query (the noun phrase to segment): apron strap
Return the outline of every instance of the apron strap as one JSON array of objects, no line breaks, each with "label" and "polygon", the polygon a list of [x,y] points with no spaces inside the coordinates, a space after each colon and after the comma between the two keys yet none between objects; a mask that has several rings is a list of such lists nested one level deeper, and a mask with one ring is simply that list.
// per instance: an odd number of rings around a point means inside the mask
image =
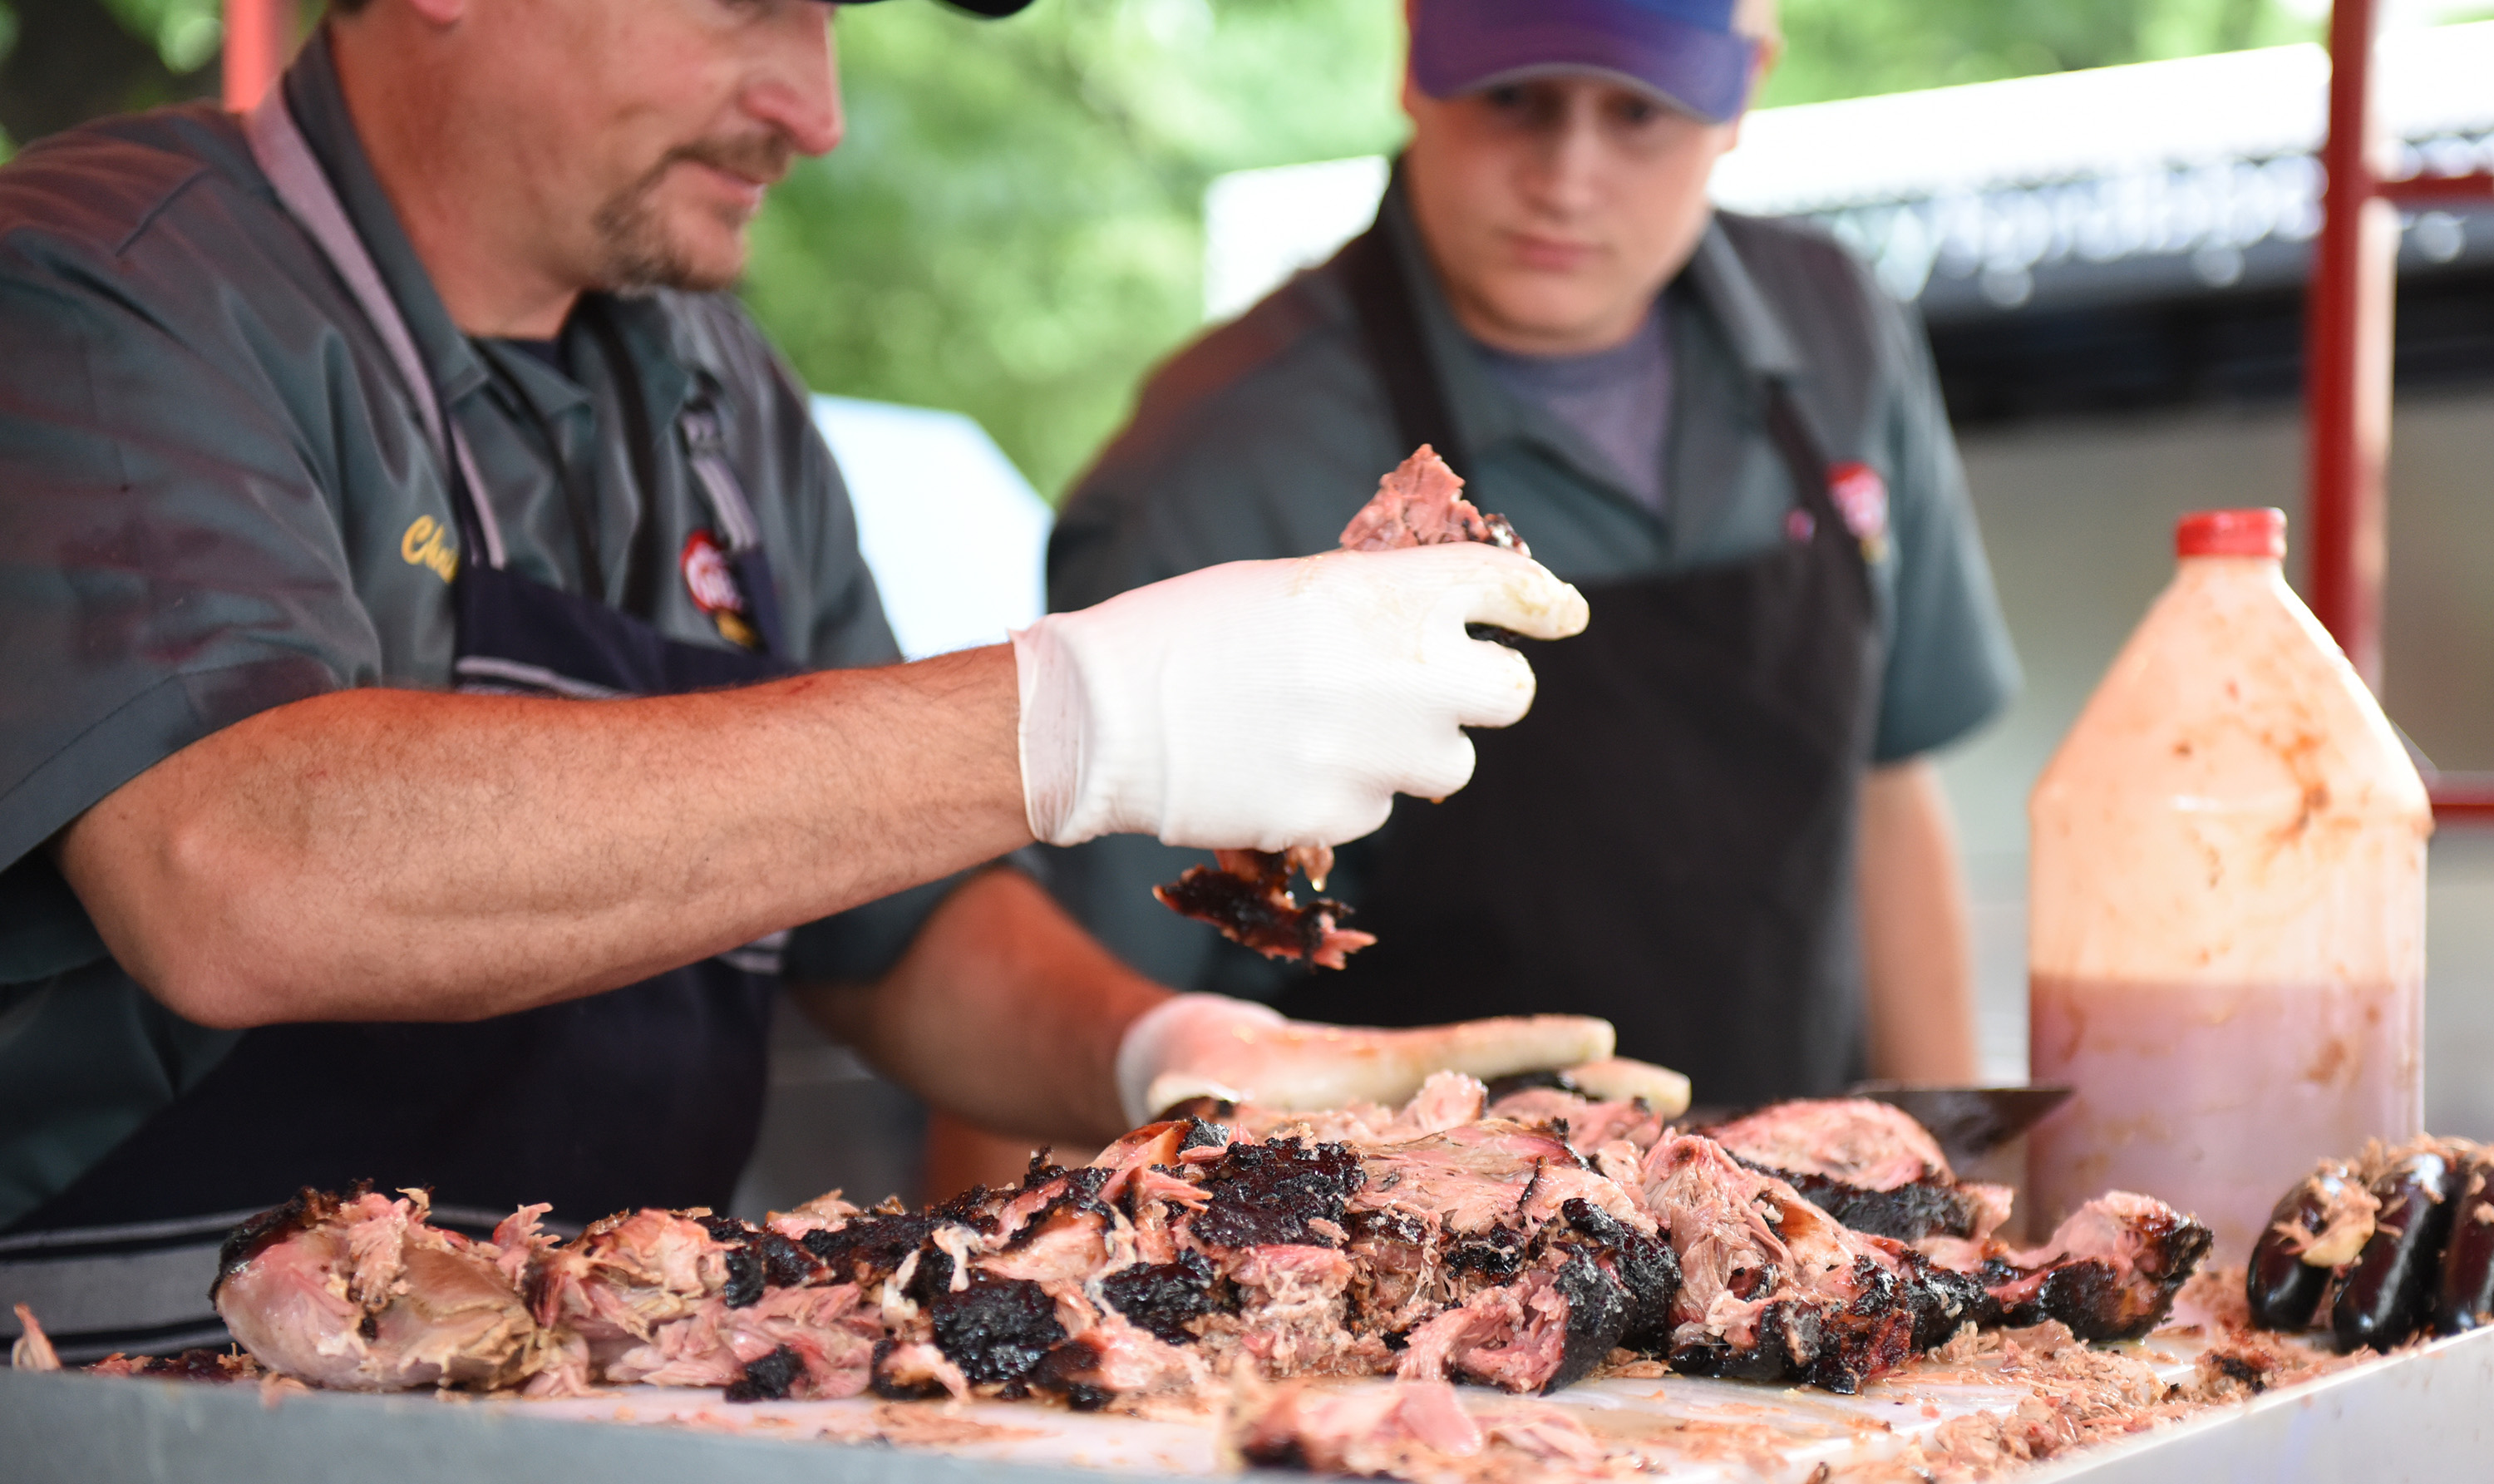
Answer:
[{"label": "apron strap", "polygon": [[792,659],[782,626],[776,587],[758,521],[725,449],[720,420],[705,395],[697,395],[681,413],[678,425],[695,480],[712,508],[721,543],[748,611],[746,615],[762,642],[762,651],[784,659]]},{"label": "apron strap", "polygon": [[1835,503],[1831,486],[1834,469],[1784,379],[1777,376],[1768,379],[1767,428],[1787,467],[1800,506],[1813,522],[1813,533],[1821,529],[1843,548],[1849,560],[1844,563],[1855,580],[1857,593],[1869,613],[1873,600],[1867,552]]},{"label": "apron strap", "polygon": [[282,85],[273,86],[243,121],[250,149],[283,203],[329,261],[381,341],[414,403],[427,440],[445,472],[462,526],[471,527],[485,565],[500,568],[506,558],[496,517],[481,497],[483,487],[464,436],[440,403],[406,322],[331,184],[289,112]]}]

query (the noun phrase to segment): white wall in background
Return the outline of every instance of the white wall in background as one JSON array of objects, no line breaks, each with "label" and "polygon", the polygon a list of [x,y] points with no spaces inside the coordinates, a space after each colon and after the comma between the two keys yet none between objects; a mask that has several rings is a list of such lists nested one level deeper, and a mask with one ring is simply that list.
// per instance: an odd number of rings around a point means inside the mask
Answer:
[{"label": "white wall in background", "polygon": [[[2305,159],[2324,134],[2328,61],[2320,46],[2305,44],[1758,110],[1745,121],[1741,142],[1715,170],[1710,193],[1725,208],[1760,215],[1829,213],[1840,235],[1878,265],[1882,282],[1902,298],[1919,295],[1936,257],[1970,256],[2023,265],[2072,251],[2098,262],[2144,253],[2235,252],[2271,234],[2299,242],[2314,230],[2318,172]],[[1205,318],[1228,318],[1366,227],[1387,177],[1386,161],[1373,157],[1228,173],[1206,191]],[[2418,29],[2389,26],[2381,44],[2376,92],[2392,136],[2418,144],[2405,167],[2445,174],[2494,167],[2494,21]],[[1985,193],[2045,189],[2100,182],[2100,188],[1985,206]],[[2455,9],[2455,0],[2411,0],[2396,18],[2414,23]]]},{"label": "white wall in background", "polygon": [[978,422],[961,413],[833,396],[814,397],[815,423],[834,451],[856,507],[861,548],[880,590],[883,605],[903,653],[911,659],[996,642],[1044,612],[1044,550],[1053,513]]},{"label": "white wall in background", "polygon": [[1205,194],[1204,314],[1207,320],[1226,319],[1245,310],[1298,270],[1320,262],[1370,224],[1387,179],[1387,161],[1373,156],[1228,173],[1215,179]]}]

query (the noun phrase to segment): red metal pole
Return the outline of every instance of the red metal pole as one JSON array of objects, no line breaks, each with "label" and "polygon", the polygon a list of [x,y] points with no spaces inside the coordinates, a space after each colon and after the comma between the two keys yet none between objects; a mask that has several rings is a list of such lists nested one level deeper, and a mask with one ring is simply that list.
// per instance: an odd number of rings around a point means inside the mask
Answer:
[{"label": "red metal pole", "polygon": [[2441,205],[2480,205],[2494,200],[2494,173],[2475,172],[2466,174],[2447,176],[2420,176],[2376,183],[2376,195],[2398,205],[2425,208]]},{"label": "red metal pole", "polygon": [[2327,187],[2307,309],[2308,591],[2312,607],[2369,685],[2380,690],[2382,585],[2386,557],[2384,492],[2389,424],[2391,311],[2397,239],[2395,208],[2376,193],[2381,132],[2370,95],[2376,23],[2373,0],[2338,0],[2331,11],[2328,133],[2322,152]]},{"label": "red metal pole", "polygon": [[[2375,0],[2336,0],[2329,18],[2330,77],[2322,224],[2307,298],[2306,388],[2309,500],[2306,540],[2311,606],[2377,695],[2381,688],[2383,587],[2386,567],[2386,483],[2389,430],[2398,205],[2419,208],[2494,199],[2494,173],[2383,181],[2386,136],[2370,96],[2376,27]],[[2439,774],[2426,780],[2436,814],[2443,821],[2494,825],[2494,773]]]},{"label": "red metal pole", "polygon": [[296,37],[295,0],[226,0],[223,53],[223,89],[226,107],[241,112],[254,106],[276,80],[289,61]]}]

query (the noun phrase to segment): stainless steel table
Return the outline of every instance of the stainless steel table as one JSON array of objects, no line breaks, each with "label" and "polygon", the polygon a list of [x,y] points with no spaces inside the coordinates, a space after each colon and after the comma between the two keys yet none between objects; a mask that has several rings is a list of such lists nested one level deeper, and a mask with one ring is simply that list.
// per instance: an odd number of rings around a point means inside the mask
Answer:
[{"label": "stainless steel table", "polygon": [[[133,1480],[156,1484],[311,1484],[354,1477],[407,1484],[563,1479],[732,1484],[802,1479],[819,1484],[1092,1484],[1141,1477],[1201,1477],[1213,1465],[1207,1429],[978,1403],[960,1415],[1004,1440],[959,1452],[819,1440],[825,1420],[864,1427],[871,1402],[725,1406],[711,1392],[627,1391],[575,1404],[291,1393],[267,1406],[259,1387],[0,1371],[0,1484]],[[2133,1439],[2089,1448],[2022,1474],[2022,1484],[2453,1484],[2494,1477],[2494,1329],[2403,1353]],[[1794,1442],[1779,1464],[1710,1461],[1670,1469],[1664,1477],[1800,1484],[1821,1466],[1865,1461],[1949,1415],[2014,1403],[2014,1395],[1980,1386],[1919,1388],[1911,1405],[1875,1387],[1862,1399],[1670,1376],[1659,1381],[1597,1382],[1553,1399],[1571,1408],[1608,1412],[1607,1430],[1650,1416],[1661,1427],[1724,1414],[1781,1418]]]}]

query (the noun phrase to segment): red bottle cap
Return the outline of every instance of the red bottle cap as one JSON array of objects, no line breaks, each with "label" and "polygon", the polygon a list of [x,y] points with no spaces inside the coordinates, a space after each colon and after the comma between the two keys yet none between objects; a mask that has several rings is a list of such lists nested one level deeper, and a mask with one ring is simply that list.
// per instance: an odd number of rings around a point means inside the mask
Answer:
[{"label": "red bottle cap", "polygon": [[2176,555],[2182,558],[2230,556],[2282,559],[2286,553],[2286,515],[2281,509],[2271,507],[2201,511],[2185,515],[2178,521],[2175,533]]}]

